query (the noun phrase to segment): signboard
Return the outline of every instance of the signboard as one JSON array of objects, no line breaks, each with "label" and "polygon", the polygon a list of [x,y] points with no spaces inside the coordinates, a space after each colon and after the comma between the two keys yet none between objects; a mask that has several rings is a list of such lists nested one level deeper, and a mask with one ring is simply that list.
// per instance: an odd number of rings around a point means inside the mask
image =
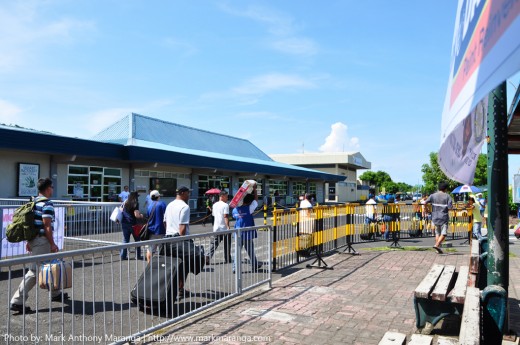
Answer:
[{"label": "signboard", "polygon": [[18,166],[18,196],[22,197],[25,196],[34,196],[38,195],[37,183],[39,178],[39,164],[19,163]]},{"label": "signboard", "polygon": [[509,77],[520,70],[520,2],[507,0],[459,0],[452,47],[450,74],[443,112],[441,130],[441,147],[439,153],[439,166],[449,178],[469,185],[473,182],[476,160],[472,155],[478,155],[483,142],[478,134],[483,115],[485,125],[487,113],[487,97],[490,92]]},{"label": "signboard", "polygon": [[[12,243],[8,242],[5,236],[6,228],[12,221],[13,215],[16,208],[4,208],[2,216],[2,236],[0,252],[0,259],[9,258],[15,256],[27,254],[26,247],[26,242],[24,241],[17,243]],[[60,250],[62,250],[64,241],[64,220],[65,208],[63,207],[54,208],[55,212],[54,229],[53,233],[54,241]]]}]

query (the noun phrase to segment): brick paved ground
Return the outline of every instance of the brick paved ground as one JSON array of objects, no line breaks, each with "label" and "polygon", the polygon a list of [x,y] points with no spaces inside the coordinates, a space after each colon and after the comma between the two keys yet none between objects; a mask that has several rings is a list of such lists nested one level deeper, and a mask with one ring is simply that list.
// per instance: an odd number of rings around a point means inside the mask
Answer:
[{"label": "brick paved ground", "polygon": [[[217,343],[240,344],[252,339],[252,343],[287,344],[377,344],[386,331],[392,330],[411,335],[415,330],[415,316],[413,308],[413,292],[433,263],[452,264],[457,266],[468,265],[467,247],[460,247],[455,254],[438,255],[431,251],[363,251],[361,256],[337,254],[324,258],[335,270],[301,269],[273,283],[272,289],[261,289],[166,329],[156,334],[145,343],[173,344],[178,343]],[[520,326],[518,309],[520,281],[520,258],[511,258],[511,275],[510,296],[512,304],[516,303],[511,320]],[[517,287],[511,284],[516,281]]]}]

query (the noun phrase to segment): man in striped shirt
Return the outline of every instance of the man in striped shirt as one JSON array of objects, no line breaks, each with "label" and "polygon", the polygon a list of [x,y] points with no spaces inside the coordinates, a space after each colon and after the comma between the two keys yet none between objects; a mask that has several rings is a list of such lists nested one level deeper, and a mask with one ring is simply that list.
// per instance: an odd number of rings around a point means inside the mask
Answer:
[{"label": "man in striped shirt", "polygon": [[[53,203],[49,199],[53,194],[52,179],[46,178],[38,180],[38,188],[39,194],[35,199],[35,219],[34,221],[36,228],[40,229],[39,234],[33,240],[26,242],[26,249],[33,255],[37,255],[55,253],[59,250],[54,241],[53,234],[54,208]],[[29,269],[23,279],[11,300],[10,310],[18,312],[29,312],[32,310],[25,305],[28,298],[28,293],[36,284],[36,274],[37,270],[36,263],[30,265]],[[68,294],[58,290],[51,292],[51,301],[57,301],[67,300]]]}]

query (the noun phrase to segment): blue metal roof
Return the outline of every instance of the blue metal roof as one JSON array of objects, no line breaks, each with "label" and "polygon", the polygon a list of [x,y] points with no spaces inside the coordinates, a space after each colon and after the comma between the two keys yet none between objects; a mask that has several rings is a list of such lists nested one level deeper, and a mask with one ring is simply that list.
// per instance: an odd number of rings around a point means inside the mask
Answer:
[{"label": "blue metal roof", "polygon": [[132,113],[112,125],[92,138],[93,140],[107,142],[129,145],[145,146],[150,148],[165,149],[168,145],[172,150],[179,151],[198,152],[204,155],[211,153],[255,159],[272,162],[272,159],[249,141],[247,140],[181,125],[133,113]]},{"label": "blue metal roof", "polygon": [[[95,136],[96,140],[88,140],[61,136],[50,133],[17,127],[0,125],[0,148],[52,154],[68,154],[94,158],[99,158],[127,162],[155,162],[197,168],[217,169],[225,171],[263,174],[267,176],[283,176],[301,179],[332,181],[342,181],[346,177],[274,161],[248,141],[236,138],[152,119],[137,114],[133,114],[118,121],[108,128]],[[202,141],[203,137],[214,143],[223,142],[218,148],[205,146]],[[191,136],[199,137],[196,144],[185,144],[192,141]],[[173,131],[178,131],[177,139],[165,140],[170,137],[174,137]],[[162,143],[154,142],[161,139]]]}]

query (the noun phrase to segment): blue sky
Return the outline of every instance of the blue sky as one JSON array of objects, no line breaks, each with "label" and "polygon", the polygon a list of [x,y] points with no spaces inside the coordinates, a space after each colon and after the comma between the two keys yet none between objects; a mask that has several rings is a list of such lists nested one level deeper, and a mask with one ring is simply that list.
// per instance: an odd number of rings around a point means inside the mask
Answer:
[{"label": "blue sky", "polygon": [[421,166],[429,161],[428,154],[439,149],[442,108],[448,80],[451,46],[457,3],[453,0],[424,1],[348,0],[309,1],[305,0],[265,1],[108,1],[25,0],[0,2],[0,122],[45,130],[61,135],[88,138],[129,113],[134,112],[172,122],[247,139],[267,153],[358,151],[372,164],[372,170],[387,171],[394,181],[416,184],[421,182]]}]

